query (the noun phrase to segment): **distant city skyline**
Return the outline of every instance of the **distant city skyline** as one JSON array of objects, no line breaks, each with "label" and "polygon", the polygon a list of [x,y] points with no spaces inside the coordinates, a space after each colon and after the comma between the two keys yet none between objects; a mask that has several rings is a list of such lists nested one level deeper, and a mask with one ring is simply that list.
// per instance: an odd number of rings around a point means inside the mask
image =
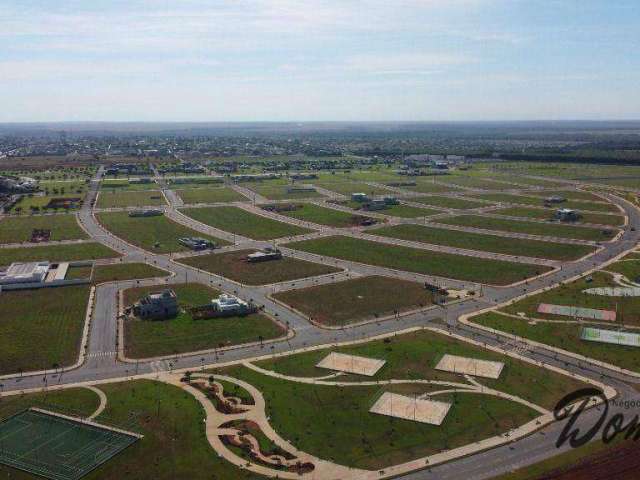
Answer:
[{"label": "distant city skyline", "polygon": [[0,122],[114,121],[470,121],[487,120],[640,119],[640,64],[638,60],[640,5],[636,0],[605,1],[439,0],[354,1],[235,0],[166,2],[145,0],[50,1],[38,0],[7,0],[0,8],[0,77]]}]

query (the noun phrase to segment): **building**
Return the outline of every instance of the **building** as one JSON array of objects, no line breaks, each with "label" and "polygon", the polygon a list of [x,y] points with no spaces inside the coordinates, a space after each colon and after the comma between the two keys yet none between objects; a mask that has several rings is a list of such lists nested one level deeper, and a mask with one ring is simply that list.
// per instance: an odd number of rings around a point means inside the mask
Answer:
[{"label": "building", "polygon": [[216,247],[215,243],[209,240],[199,237],[183,237],[178,240],[179,243],[193,250],[200,251],[200,250],[213,249]]},{"label": "building", "polygon": [[385,196],[383,200],[386,205],[397,205],[399,204],[399,200],[395,197],[391,196]]},{"label": "building", "polygon": [[319,178],[317,174],[313,173],[294,173],[290,175],[290,178],[296,180],[306,180],[317,179]]},{"label": "building", "polygon": [[19,263],[13,263],[4,271],[0,272],[0,285],[5,285],[25,283],[44,283],[46,279],[51,265],[46,261],[41,262]]},{"label": "building", "polygon": [[159,209],[136,209],[131,211],[130,211],[128,215],[130,217],[146,217],[159,216],[163,215],[163,211]]},{"label": "building", "polygon": [[298,185],[294,186],[288,186],[287,188],[287,192],[290,193],[311,193],[315,192],[315,188],[313,186],[307,185]]},{"label": "building", "polygon": [[174,291],[170,289],[166,289],[161,292],[152,293],[148,294],[139,300],[132,308],[134,315],[142,319],[147,319],[158,320],[167,319],[176,316],[179,311],[179,307],[177,297]]},{"label": "building", "polygon": [[277,260],[282,258],[282,254],[279,249],[275,248],[265,248],[264,250],[255,252],[247,256],[247,261],[251,263],[256,263],[260,262],[273,260]]},{"label": "building", "polygon": [[361,202],[365,202],[369,201],[369,198],[366,193],[352,193],[351,198],[352,201]]},{"label": "building", "polygon": [[570,222],[571,221],[576,221],[580,219],[581,215],[576,211],[572,209],[563,208],[557,210],[555,216],[558,220]]},{"label": "building", "polygon": [[218,298],[211,301],[211,305],[218,316],[229,316],[244,315],[255,312],[256,308],[251,304],[242,300],[237,297],[227,294],[221,294]]},{"label": "building", "polygon": [[546,198],[545,199],[545,203],[554,204],[562,203],[566,201],[567,200],[565,197],[559,196],[551,196]]}]

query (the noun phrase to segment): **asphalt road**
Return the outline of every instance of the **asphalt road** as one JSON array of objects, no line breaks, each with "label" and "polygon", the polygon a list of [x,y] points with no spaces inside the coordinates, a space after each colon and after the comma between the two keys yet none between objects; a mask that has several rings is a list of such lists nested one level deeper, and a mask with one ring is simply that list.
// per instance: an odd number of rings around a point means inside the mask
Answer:
[{"label": "asphalt road", "polygon": [[[338,330],[321,329],[310,324],[307,320],[267,298],[268,287],[249,287],[176,263],[168,255],[156,255],[133,246],[110,234],[97,223],[91,211],[91,200],[95,198],[102,169],[92,183],[85,206],[78,214],[80,221],[91,237],[124,254],[126,261],[143,261],[174,273],[168,283],[195,282],[212,285],[264,305],[266,310],[294,330],[295,336],[289,340],[198,355],[189,355],[171,359],[122,363],[116,360],[117,341],[116,296],[119,289],[137,284],[131,281],[101,285],[96,288],[96,307],[90,330],[86,360],[81,367],[61,374],[53,373],[4,379],[2,383],[5,391],[106,379],[125,378],[132,375],[179,368],[197,368],[227,361],[239,360],[267,354],[370,337],[411,327],[429,325],[445,329],[442,319],[458,334],[500,346],[512,343],[509,339],[488,335],[481,331],[457,323],[458,316],[512,299],[525,293],[556,285],[560,282],[589,270],[634,247],[640,239],[640,212],[625,201],[610,195],[611,200],[626,211],[630,221],[622,236],[617,242],[603,244],[603,249],[587,260],[564,264],[560,270],[518,286],[500,288],[483,286],[481,298],[470,298],[448,306],[389,320]],[[411,479],[485,479],[547,458],[557,453],[554,443],[564,422],[557,422],[535,434],[510,444],[459,460],[407,475]],[[640,395],[627,385],[636,379],[538,348],[532,348],[522,354],[598,380],[603,379],[621,392],[621,399],[640,399]],[[357,274],[394,274],[401,278],[428,279],[453,288],[477,288],[479,285],[400,272],[348,262],[323,259],[327,263],[345,267]],[[285,254],[318,262],[319,256],[285,249]],[[582,418],[586,426],[601,413],[594,409]],[[265,242],[253,242],[257,247]]]}]

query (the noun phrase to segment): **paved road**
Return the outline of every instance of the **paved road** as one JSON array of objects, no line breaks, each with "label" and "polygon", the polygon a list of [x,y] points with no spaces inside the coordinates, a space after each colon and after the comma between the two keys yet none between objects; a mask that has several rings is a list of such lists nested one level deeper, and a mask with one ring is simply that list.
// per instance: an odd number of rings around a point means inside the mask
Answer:
[{"label": "paved road", "polygon": [[[635,246],[640,239],[640,212],[627,202],[611,196],[612,201],[622,206],[629,216],[631,229],[627,228],[618,242],[605,244],[603,249],[587,260],[564,265],[559,271],[514,287],[483,287],[483,296],[391,320],[368,324],[342,330],[328,330],[315,327],[306,320],[267,298],[268,287],[252,288],[173,262],[170,256],[153,254],[130,245],[106,231],[98,224],[92,214],[90,204],[96,193],[102,173],[101,168],[92,184],[85,206],[79,213],[79,220],[92,237],[125,255],[125,261],[143,261],[175,273],[168,283],[192,281],[213,285],[265,305],[265,309],[295,330],[295,336],[288,340],[262,346],[257,345],[200,355],[190,355],[164,361],[141,361],[134,364],[116,362],[116,306],[115,297],[118,289],[138,283],[133,281],[102,285],[97,288],[95,314],[91,323],[86,362],[79,368],[59,375],[52,374],[2,380],[5,390],[18,390],[56,384],[68,384],[101,379],[122,378],[139,373],[150,373],[169,368],[195,368],[223,361],[239,360],[270,353],[287,351],[310,346],[365,338],[410,327],[430,325],[440,328],[445,328],[438,320],[444,318],[447,324],[459,334],[494,345],[503,346],[514,342],[502,337],[489,335],[479,330],[456,324],[459,316],[514,298],[524,293],[551,286],[588,270]],[[471,457],[408,475],[412,479],[429,479],[488,478],[513,468],[546,458],[556,453],[554,442],[561,425],[556,423],[531,436],[504,447],[497,448]],[[640,400],[640,396],[623,382],[635,382],[635,379],[539,348],[529,348],[524,352],[528,357],[597,379],[604,379],[622,393],[622,398]],[[394,273],[380,268],[333,260],[329,263],[347,267],[357,275]],[[287,250],[294,257],[318,260],[317,256]],[[442,279],[443,284],[458,288],[464,283]],[[422,277],[404,272],[394,272],[399,276]],[[594,410],[584,420],[597,416],[598,412]]]}]

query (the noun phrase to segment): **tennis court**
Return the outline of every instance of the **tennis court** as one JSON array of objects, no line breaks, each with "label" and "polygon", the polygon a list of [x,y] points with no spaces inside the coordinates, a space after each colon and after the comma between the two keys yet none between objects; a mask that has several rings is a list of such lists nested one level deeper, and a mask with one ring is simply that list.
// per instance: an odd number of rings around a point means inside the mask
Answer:
[{"label": "tennis court", "polygon": [[54,480],[74,480],[79,479],[138,440],[142,436],[126,431],[103,426],[93,422],[85,421],[35,408],[31,408],[8,418],[0,423],[0,463],[34,474]]}]

